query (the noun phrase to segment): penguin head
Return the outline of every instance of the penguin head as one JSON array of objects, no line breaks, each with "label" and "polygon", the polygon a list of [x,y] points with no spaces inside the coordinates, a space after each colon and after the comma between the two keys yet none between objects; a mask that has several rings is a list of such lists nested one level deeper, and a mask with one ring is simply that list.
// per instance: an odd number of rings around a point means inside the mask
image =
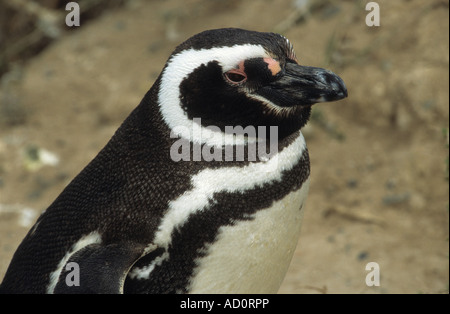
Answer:
[{"label": "penguin head", "polygon": [[298,63],[293,47],[288,39],[278,34],[257,32],[238,29],[218,29],[202,32],[192,37],[177,47],[169,59],[160,77],[159,96],[159,105],[164,119],[172,130],[181,126],[187,126],[195,120],[203,128],[211,126],[224,131],[227,126],[241,126],[245,128],[249,126],[278,126],[278,137],[283,138],[301,129],[308,121],[313,103],[338,100],[347,97],[347,90],[342,79],[330,71],[320,68],[304,66]]}]

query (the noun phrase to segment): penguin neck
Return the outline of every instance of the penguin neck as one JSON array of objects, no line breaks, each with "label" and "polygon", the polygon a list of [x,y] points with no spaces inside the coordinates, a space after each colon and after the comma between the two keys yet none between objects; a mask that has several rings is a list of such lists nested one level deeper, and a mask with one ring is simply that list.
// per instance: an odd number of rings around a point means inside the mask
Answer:
[{"label": "penguin neck", "polygon": [[161,153],[169,150],[171,143],[169,135],[171,131],[164,122],[161,114],[158,109],[158,79],[146,94],[139,104],[124,121],[110,141],[116,143],[116,145],[112,145],[118,154],[124,154],[133,159],[137,158],[141,161],[165,161],[171,157],[167,154]]}]

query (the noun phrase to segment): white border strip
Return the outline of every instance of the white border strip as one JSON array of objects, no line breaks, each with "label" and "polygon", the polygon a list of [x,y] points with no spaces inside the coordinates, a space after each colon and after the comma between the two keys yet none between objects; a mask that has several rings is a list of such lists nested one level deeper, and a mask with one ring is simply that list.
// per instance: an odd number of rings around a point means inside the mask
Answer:
[{"label": "white border strip", "polygon": [[[230,47],[224,47],[200,50],[191,49],[183,51],[171,57],[169,60],[161,78],[160,90],[158,94],[160,110],[164,120],[171,130],[175,132],[180,137],[190,140],[191,142],[218,147],[225,145],[243,145],[247,142],[252,142],[252,140],[243,136],[236,136],[211,130],[201,126],[201,132],[188,132],[185,130],[191,130],[193,123],[187,116],[183,110],[180,103],[180,84],[185,78],[197,68],[212,61],[217,61],[221,65],[224,72],[228,71],[236,67],[241,61],[252,58],[259,57],[269,57],[269,55],[262,46],[246,44],[247,45],[237,45]],[[193,136],[197,133],[202,133],[200,138]]]}]

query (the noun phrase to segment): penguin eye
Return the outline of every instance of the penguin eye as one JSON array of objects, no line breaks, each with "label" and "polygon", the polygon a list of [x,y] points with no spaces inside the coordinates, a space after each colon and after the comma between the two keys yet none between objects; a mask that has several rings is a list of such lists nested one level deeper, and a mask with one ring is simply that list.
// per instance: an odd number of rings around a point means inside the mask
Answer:
[{"label": "penguin eye", "polygon": [[224,74],[226,78],[228,81],[229,82],[234,85],[243,83],[247,80],[247,76],[245,72],[237,70],[230,70]]}]

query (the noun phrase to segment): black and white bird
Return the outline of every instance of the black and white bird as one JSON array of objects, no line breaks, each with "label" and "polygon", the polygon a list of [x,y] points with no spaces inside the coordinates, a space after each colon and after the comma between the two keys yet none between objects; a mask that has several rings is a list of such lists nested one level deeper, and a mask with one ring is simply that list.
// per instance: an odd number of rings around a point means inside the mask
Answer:
[{"label": "black and white bird", "polygon": [[308,152],[300,129],[308,122],[313,103],[340,100],[348,95],[342,78],[327,70],[298,64],[292,45],[282,35],[235,29],[216,29],[197,34],[176,48],[159,77],[140,103],[95,158],[82,170],[38,219],[16,251],[0,287],[2,293],[276,293],[284,278],[297,243],[309,184],[310,168]]}]

